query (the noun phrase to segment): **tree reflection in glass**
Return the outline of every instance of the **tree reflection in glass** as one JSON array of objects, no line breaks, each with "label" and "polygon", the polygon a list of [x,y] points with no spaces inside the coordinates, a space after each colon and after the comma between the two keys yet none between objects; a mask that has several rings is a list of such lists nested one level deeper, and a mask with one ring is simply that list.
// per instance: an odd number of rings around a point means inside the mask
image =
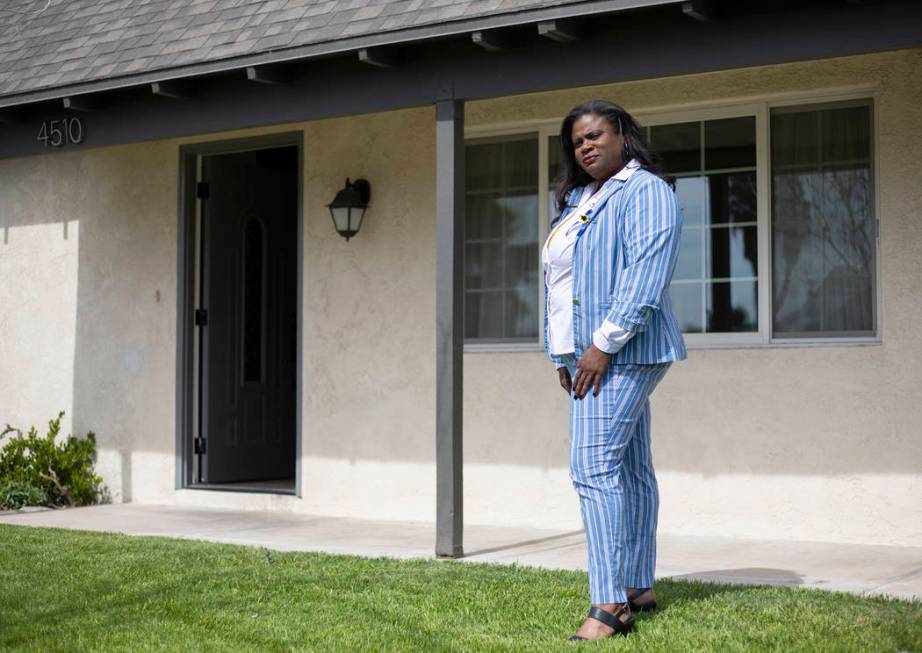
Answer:
[{"label": "tree reflection in glass", "polygon": [[753,332],[758,331],[758,248],[755,119],[751,116],[733,118],[655,126],[648,129],[651,145],[661,157],[666,174],[675,175],[676,191],[683,214],[683,227],[679,253],[670,293],[684,333]]},{"label": "tree reflection in glass", "polygon": [[804,337],[830,335],[872,335],[874,331],[873,296],[875,243],[870,138],[870,106],[864,105],[836,109],[775,112],[772,117],[773,332],[779,337]]}]

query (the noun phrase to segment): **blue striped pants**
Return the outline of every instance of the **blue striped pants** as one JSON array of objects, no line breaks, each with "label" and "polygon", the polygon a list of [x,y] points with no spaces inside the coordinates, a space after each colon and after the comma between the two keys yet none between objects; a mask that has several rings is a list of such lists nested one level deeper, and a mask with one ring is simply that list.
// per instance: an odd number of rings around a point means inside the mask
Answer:
[{"label": "blue striped pants", "polygon": [[[579,497],[581,515],[588,544],[590,600],[593,605],[626,602],[625,588],[644,588],[653,586],[656,557],[656,532],[659,502],[658,488],[652,464],[649,397],[670,366],[666,363],[649,365],[611,365],[607,371],[598,396],[588,395],[580,400],[570,399],[570,477]],[[573,376],[575,360],[567,363]]]}]

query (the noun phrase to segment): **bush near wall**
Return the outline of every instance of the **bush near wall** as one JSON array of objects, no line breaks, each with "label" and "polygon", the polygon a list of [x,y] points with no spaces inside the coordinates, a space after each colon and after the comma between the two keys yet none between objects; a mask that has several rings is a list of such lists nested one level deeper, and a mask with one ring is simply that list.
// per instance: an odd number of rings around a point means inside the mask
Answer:
[{"label": "bush near wall", "polygon": [[64,411],[49,422],[47,434],[41,436],[33,426],[25,436],[21,430],[7,425],[0,437],[0,509],[18,509],[25,505],[44,505],[52,507],[89,505],[99,502],[103,496],[102,479],[92,471],[96,458],[96,445],[94,433],[90,432],[82,439],[70,435],[58,442]]}]

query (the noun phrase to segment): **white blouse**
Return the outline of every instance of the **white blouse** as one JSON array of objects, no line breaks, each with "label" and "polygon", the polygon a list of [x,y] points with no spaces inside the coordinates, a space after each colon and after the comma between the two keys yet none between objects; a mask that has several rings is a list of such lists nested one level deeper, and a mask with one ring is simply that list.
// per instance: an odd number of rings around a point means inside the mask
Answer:
[{"label": "white blouse", "polygon": [[[597,182],[584,187],[577,203],[579,207],[567,215],[552,229],[542,249],[542,261],[547,289],[546,306],[548,321],[548,345],[550,353],[554,355],[573,354],[575,350],[573,334],[573,276],[572,272],[573,252],[577,236],[586,219],[580,218],[594,210],[602,195],[601,191],[606,190],[610,184],[628,179],[641,165],[633,158],[625,167],[600,187]],[[602,351],[613,354],[620,350],[633,334],[606,319],[593,335],[593,344]]]}]

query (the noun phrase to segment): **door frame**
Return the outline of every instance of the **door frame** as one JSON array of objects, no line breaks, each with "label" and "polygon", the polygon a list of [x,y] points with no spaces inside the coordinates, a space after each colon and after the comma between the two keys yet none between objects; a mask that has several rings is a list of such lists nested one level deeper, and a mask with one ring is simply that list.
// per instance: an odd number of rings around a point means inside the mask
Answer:
[{"label": "door frame", "polygon": [[[301,498],[302,478],[302,371],[304,236],[303,213],[303,131],[290,131],[244,138],[210,141],[182,145],[179,149],[177,296],[176,409],[176,441],[175,488],[295,495]],[[294,146],[298,149],[297,195],[297,288],[295,446],[295,491],[229,486],[194,482],[195,464],[194,439],[197,434],[196,415],[196,328],[194,322],[196,304],[197,256],[196,220],[198,208],[196,193],[200,156],[267,149]]]}]

